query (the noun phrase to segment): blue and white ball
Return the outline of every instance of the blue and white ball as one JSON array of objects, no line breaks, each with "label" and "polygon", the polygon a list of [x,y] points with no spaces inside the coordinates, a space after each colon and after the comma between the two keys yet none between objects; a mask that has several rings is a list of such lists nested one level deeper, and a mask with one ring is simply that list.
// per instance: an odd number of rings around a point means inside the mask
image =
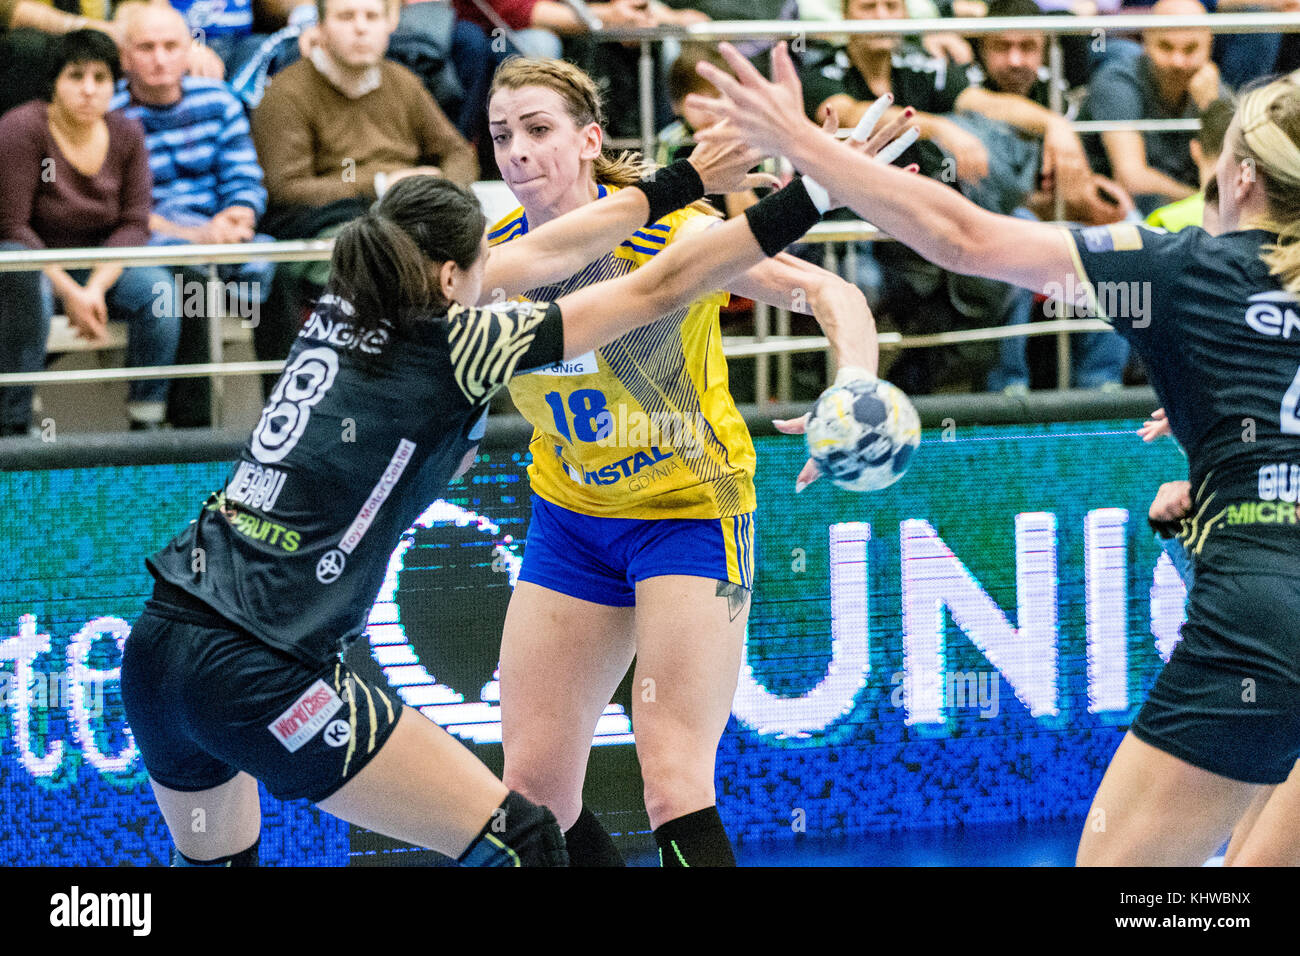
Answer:
[{"label": "blue and white ball", "polygon": [[906,471],[920,440],[919,417],[911,401],[901,389],[862,370],[843,369],[831,387],[822,393],[812,411],[806,429],[806,439],[810,455],[825,475],[841,488],[857,492],[883,489],[898,481]]}]

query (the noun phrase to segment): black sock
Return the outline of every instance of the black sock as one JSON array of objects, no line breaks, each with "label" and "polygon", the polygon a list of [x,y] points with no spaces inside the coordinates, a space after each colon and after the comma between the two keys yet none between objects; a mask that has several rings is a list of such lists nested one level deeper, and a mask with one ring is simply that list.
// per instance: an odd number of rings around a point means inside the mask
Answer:
[{"label": "black sock", "polygon": [[622,867],[627,865],[611,838],[591,811],[583,805],[580,815],[574,825],[564,833],[571,867]]},{"label": "black sock", "polygon": [[715,805],[671,820],[653,831],[659,849],[661,867],[736,867],[733,850]]},{"label": "black sock", "polygon": [[171,867],[259,867],[259,857],[258,850],[261,838],[252,845],[240,853],[205,861],[194,860],[181,853],[176,847],[173,851]]},{"label": "black sock", "polygon": [[547,808],[536,805],[515,791],[511,791],[474,840],[457,861],[460,865],[487,867],[568,866],[568,860],[563,834],[554,816]]}]

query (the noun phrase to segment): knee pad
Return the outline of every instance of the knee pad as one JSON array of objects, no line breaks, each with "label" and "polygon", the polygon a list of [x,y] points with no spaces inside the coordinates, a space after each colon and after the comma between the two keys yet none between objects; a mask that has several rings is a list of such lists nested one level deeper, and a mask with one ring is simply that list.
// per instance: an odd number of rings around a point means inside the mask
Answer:
[{"label": "knee pad", "polygon": [[545,867],[568,866],[568,855],[563,834],[554,815],[546,808],[535,804],[516,792],[511,791],[464,853],[456,860],[460,865],[496,867]]}]

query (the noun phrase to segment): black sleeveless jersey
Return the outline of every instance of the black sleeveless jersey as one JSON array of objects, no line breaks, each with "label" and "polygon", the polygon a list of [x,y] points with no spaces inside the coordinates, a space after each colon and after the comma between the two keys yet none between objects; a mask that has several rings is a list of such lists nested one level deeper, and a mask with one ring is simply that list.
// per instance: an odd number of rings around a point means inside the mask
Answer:
[{"label": "black sleeveless jersey", "polygon": [[1082,288],[1060,290],[1065,300],[1087,305],[1126,338],[1142,358],[1173,433],[1188,455],[1194,506],[1180,537],[1199,562],[1230,572],[1277,572],[1300,576],[1300,324],[1300,298],[1285,291],[1260,258],[1261,246],[1276,240],[1274,233],[1257,230],[1235,232],[1216,237],[1195,226],[1173,233],[1122,224],[1070,231]]},{"label": "black sleeveless jersey", "polygon": [[153,575],[187,591],[222,617],[266,642],[314,665],[337,655],[343,641],[361,633],[401,533],[439,496],[481,434],[489,400],[515,373],[555,363],[564,357],[560,309],[549,303],[514,303],[488,309],[453,307],[447,315],[427,317],[400,334],[389,326],[361,334],[348,320],[355,314],[349,303],[326,295],[299,334],[257,426],[222,490],[213,493],[187,528],[145,563]]}]

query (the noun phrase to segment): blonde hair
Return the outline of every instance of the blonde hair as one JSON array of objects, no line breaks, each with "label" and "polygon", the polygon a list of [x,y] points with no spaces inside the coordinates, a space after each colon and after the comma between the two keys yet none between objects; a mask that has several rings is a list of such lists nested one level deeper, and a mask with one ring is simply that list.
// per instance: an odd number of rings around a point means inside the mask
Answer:
[{"label": "blonde hair", "polygon": [[1245,93],[1238,108],[1239,132],[1232,147],[1235,160],[1252,164],[1263,187],[1269,210],[1268,220],[1258,225],[1278,233],[1278,241],[1264,245],[1261,258],[1269,267],[1271,274],[1279,277],[1288,293],[1300,293],[1300,71]]},{"label": "blonde hair", "polygon": [[[500,90],[516,90],[533,85],[555,91],[565,103],[567,113],[579,128],[595,122],[604,130],[606,119],[601,93],[592,77],[580,68],[564,60],[513,56],[502,62],[494,75],[489,94],[489,101]],[[638,152],[627,150],[615,154],[603,148],[593,162],[593,175],[597,183],[620,188],[634,185],[657,169],[656,164],[646,160]],[[706,202],[700,201],[690,206],[716,216],[718,211]]]}]

